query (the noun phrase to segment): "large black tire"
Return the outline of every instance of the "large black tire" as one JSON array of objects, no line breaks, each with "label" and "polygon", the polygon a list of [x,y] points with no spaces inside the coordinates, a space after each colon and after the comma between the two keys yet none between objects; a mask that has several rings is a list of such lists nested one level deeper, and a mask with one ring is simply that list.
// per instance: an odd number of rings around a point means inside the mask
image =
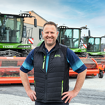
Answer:
[{"label": "large black tire", "polygon": [[103,78],[103,71],[100,71],[98,75],[99,78]]}]

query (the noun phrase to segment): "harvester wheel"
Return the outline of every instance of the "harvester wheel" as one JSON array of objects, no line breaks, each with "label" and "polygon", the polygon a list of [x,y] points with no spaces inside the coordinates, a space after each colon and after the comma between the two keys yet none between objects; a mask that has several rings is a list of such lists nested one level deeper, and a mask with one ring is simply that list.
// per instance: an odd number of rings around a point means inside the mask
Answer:
[{"label": "harvester wheel", "polygon": [[99,78],[103,78],[103,71],[100,71],[98,75]]}]

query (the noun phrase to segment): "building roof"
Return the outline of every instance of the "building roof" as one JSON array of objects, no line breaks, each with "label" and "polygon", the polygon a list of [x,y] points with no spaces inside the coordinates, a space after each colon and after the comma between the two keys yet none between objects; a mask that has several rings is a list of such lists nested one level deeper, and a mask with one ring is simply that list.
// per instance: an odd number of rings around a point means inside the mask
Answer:
[{"label": "building roof", "polygon": [[49,22],[47,20],[42,17],[32,10],[31,12],[33,12],[41,18],[47,22]]},{"label": "building roof", "polygon": [[[39,26],[43,27],[43,25],[48,21],[42,17],[32,10],[31,11],[31,15],[35,17],[37,20],[37,26]],[[25,18],[24,21],[25,19],[24,23],[31,24],[33,25],[34,23],[34,18]],[[28,13],[30,11],[24,11]]]}]

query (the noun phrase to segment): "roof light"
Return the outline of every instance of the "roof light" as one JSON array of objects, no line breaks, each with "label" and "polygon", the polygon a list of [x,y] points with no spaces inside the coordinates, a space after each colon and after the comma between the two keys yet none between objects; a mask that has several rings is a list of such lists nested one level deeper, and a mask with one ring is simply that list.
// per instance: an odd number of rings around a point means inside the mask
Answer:
[{"label": "roof light", "polygon": [[31,11],[29,11],[30,16],[31,15]]}]

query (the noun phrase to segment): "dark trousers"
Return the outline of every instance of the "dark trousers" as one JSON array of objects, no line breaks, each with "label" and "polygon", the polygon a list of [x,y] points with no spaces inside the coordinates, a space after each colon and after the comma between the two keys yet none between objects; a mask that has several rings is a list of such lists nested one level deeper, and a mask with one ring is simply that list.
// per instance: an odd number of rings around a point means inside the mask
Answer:
[{"label": "dark trousers", "polygon": [[35,100],[35,105],[69,105],[69,103],[54,103],[56,102],[48,103],[44,103],[36,101]]}]

